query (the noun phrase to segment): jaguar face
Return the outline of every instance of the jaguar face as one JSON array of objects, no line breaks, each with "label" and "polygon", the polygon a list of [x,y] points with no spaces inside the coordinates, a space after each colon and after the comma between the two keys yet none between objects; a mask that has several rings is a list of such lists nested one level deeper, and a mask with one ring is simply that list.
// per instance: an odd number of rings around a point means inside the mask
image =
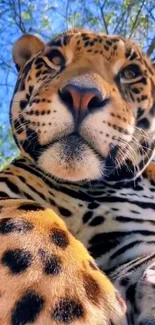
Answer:
[{"label": "jaguar face", "polygon": [[136,45],[130,41],[114,36],[84,31],[70,31],[45,44],[34,36],[25,35],[16,42],[13,51],[13,57],[19,71],[19,75],[13,98],[10,116],[14,137],[21,151],[47,174],[66,181],[76,182],[85,180],[89,181],[103,179],[120,169],[125,165],[130,165],[130,169],[135,171],[135,176],[139,174],[152,157],[154,148],[154,138],[155,124],[154,120],[155,110],[154,96],[155,82],[154,72],[150,62]]}]

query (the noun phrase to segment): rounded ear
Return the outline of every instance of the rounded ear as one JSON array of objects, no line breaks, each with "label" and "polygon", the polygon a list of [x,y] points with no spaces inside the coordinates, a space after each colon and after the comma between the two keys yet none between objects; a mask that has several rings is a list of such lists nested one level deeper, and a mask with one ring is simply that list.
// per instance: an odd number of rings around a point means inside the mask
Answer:
[{"label": "rounded ear", "polygon": [[13,47],[12,53],[13,59],[15,63],[18,70],[28,61],[31,57],[32,56],[43,48],[45,44],[43,43],[45,42],[41,41],[38,37],[28,34],[24,34],[26,35],[21,36],[15,43]]}]

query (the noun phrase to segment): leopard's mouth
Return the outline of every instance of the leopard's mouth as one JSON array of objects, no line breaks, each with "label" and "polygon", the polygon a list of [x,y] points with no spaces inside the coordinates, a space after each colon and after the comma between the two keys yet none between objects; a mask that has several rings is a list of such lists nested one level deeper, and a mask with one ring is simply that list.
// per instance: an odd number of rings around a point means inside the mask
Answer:
[{"label": "leopard's mouth", "polygon": [[85,139],[77,132],[73,132],[73,133],[63,137],[56,141],[54,142],[58,142],[61,144],[62,148],[62,153],[68,160],[76,158],[77,159],[81,156],[83,152],[84,146],[88,146],[92,151],[102,159],[103,159],[100,155],[95,149],[90,142],[89,142]]},{"label": "leopard's mouth", "polygon": [[90,181],[94,180],[103,179],[113,172],[116,166],[116,160],[115,158],[118,150],[118,146],[109,147],[109,151],[106,156],[102,156],[90,142],[85,139],[77,132],[74,132],[66,136],[60,138],[51,143],[48,147],[40,157],[38,161],[39,167],[45,170],[45,172],[49,173],[53,176],[59,179],[62,179],[66,181],[81,181],[85,180]]}]

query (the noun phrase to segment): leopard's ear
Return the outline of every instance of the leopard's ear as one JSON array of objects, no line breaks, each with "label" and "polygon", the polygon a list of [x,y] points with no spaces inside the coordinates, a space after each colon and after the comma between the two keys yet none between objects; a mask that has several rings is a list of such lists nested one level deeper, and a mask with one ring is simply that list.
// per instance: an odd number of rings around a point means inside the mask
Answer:
[{"label": "leopard's ear", "polygon": [[21,36],[14,44],[12,53],[13,59],[17,68],[18,71],[33,55],[41,50],[44,46],[45,45],[44,42],[37,37],[29,34],[24,34],[26,35]]}]

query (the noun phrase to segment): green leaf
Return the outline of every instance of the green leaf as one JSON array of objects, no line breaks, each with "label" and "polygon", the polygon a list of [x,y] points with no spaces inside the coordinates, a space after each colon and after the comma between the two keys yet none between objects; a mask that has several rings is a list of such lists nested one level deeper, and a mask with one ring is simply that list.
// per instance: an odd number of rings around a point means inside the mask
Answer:
[{"label": "green leaf", "polygon": [[41,21],[42,28],[45,28],[49,26],[50,22],[48,17],[43,17],[42,22]]},{"label": "green leaf", "polygon": [[30,20],[31,18],[31,16],[29,12],[22,12],[22,14],[21,14],[24,19],[26,20]]}]

